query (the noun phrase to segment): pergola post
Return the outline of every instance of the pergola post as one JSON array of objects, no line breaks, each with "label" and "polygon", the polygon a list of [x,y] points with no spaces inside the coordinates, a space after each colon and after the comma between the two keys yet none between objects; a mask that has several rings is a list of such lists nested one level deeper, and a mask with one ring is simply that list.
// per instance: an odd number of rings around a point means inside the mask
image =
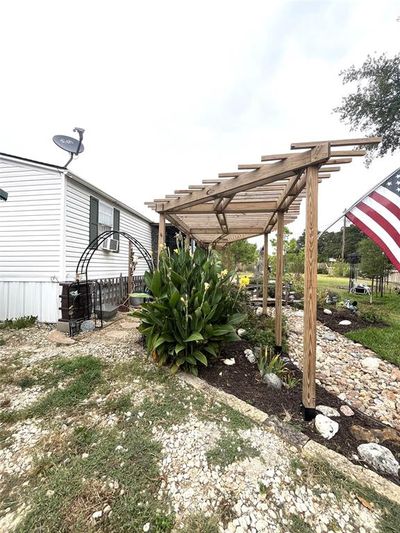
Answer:
[{"label": "pergola post", "polygon": [[303,387],[302,398],[304,410],[304,416],[306,420],[312,420],[315,416],[316,398],[316,387],[315,383],[316,365],[316,331],[317,309],[317,271],[318,249],[318,166],[309,166],[306,171],[306,224],[305,247],[304,290],[304,336],[303,365]]},{"label": "pergola post", "polygon": [[283,279],[283,249],[284,227],[284,215],[283,211],[278,211],[277,216],[277,233],[276,256],[276,268],[275,291],[275,353],[282,353],[282,301]]},{"label": "pergola post", "polygon": [[160,258],[160,253],[165,243],[165,216],[162,212],[159,215],[159,222],[158,243],[157,265],[158,266],[159,266]]},{"label": "pergola post", "polygon": [[264,233],[264,245],[263,268],[263,305],[262,303],[263,310],[263,314],[267,316],[268,296],[268,283],[269,279],[268,262],[269,264],[268,257],[268,233]]}]

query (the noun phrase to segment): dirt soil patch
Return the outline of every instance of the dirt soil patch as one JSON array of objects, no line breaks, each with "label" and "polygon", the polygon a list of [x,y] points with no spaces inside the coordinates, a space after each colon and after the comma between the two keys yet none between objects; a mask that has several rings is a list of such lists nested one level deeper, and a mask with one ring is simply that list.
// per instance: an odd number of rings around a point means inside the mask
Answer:
[{"label": "dirt soil patch", "polygon": [[[302,373],[288,358],[287,367],[300,382],[292,389],[283,388],[279,390],[268,388],[262,381],[257,365],[249,362],[244,355],[244,349],[249,348],[249,344],[243,341],[229,343],[222,351],[222,357],[211,366],[201,368],[198,376],[211,384],[243,400],[270,415],[275,415],[281,420],[294,426],[310,438],[344,455],[355,464],[360,464],[352,457],[357,454],[357,446],[367,441],[357,440],[349,430],[353,425],[357,425],[368,430],[378,429],[382,430],[390,427],[352,407],[355,415],[347,417],[342,414],[339,418],[334,418],[339,424],[339,432],[330,440],[326,440],[315,431],[313,422],[304,421],[302,409]],[[329,406],[338,409],[345,403],[321,386],[317,385],[316,391],[317,397],[317,404]],[[400,440],[397,442],[385,441],[381,444],[388,448],[398,457],[400,453]],[[228,366],[223,363],[223,358],[235,358],[235,365]],[[399,479],[389,476],[383,476],[399,485]]]},{"label": "dirt soil patch", "polygon": [[[343,334],[347,333],[347,332],[370,327],[385,327],[388,325],[382,322],[371,323],[347,309],[331,309],[332,313],[331,315],[325,314],[321,308],[317,308],[317,320],[334,331]],[[339,322],[344,320],[348,320],[352,323],[349,325],[339,325]]]}]

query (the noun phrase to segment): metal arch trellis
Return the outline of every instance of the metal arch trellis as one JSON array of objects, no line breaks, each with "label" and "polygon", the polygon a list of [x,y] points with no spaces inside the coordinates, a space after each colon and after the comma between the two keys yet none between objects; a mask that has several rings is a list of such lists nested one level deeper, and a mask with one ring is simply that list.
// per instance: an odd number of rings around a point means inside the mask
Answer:
[{"label": "metal arch trellis", "polygon": [[90,242],[81,255],[76,268],[76,279],[78,282],[83,275],[87,282],[88,275],[88,269],[92,258],[94,254],[99,248],[100,246],[106,239],[111,237],[116,234],[125,237],[142,255],[150,271],[154,271],[154,263],[151,255],[142,243],[128,233],[123,231],[109,230],[103,232]]}]

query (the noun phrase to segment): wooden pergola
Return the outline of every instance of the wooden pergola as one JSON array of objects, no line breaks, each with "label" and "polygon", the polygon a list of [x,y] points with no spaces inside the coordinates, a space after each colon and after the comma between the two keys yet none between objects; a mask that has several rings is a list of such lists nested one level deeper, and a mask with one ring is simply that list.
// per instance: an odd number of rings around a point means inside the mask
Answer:
[{"label": "wooden pergola", "polygon": [[187,189],[175,190],[173,194],[145,203],[160,214],[159,231],[159,247],[165,242],[165,220],[169,221],[186,235],[204,246],[222,247],[232,242],[264,234],[263,312],[267,313],[268,259],[268,236],[272,231],[277,231],[275,310],[275,340],[277,354],[282,350],[282,290],[283,268],[283,244],[284,226],[298,218],[302,199],[306,198],[306,224],[304,294],[303,404],[306,419],[314,418],[316,404],[315,383],[316,351],[316,331],[318,208],[318,183],[340,170],[340,165],[350,163],[353,157],[364,156],[367,152],[359,147],[378,144],[381,139],[376,137],[365,138],[294,143],[290,146],[293,152],[261,156],[261,163],[240,164],[237,171],[220,173],[216,179],[204,179],[200,185],[189,185]]}]

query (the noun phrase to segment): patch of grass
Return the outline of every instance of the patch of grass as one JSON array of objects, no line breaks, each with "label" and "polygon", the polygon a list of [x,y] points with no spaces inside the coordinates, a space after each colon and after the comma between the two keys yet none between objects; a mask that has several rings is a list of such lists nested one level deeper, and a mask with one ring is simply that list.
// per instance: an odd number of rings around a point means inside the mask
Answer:
[{"label": "patch of grass", "polygon": [[[17,529],[20,533],[28,531],[80,532],[87,531],[106,531],[119,532],[142,531],[145,523],[150,522],[153,532],[170,532],[174,523],[174,516],[168,514],[167,501],[158,501],[157,496],[161,480],[158,468],[158,462],[160,458],[161,445],[153,441],[149,432],[130,426],[122,433],[116,429],[98,432],[84,428],[76,429],[74,437],[84,447],[89,445],[87,458],[83,458],[79,455],[72,456],[67,464],[63,463],[42,471],[42,478],[33,492],[30,511]],[[94,525],[91,521],[92,513],[102,509],[109,504],[113,514],[104,516]]]},{"label": "patch of grass", "polygon": [[4,322],[0,323],[0,329],[18,329],[16,330],[23,329],[29,327],[30,327],[35,324],[37,320],[37,316],[24,316],[19,318],[11,319],[6,319]]},{"label": "patch of grass", "polygon": [[37,381],[33,376],[29,375],[25,375],[20,378],[18,378],[15,382],[15,384],[24,390],[24,389],[29,388],[33,386],[37,383]]},{"label": "patch of grass", "polygon": [[224,421],[225,427],[233,431],[251,429],[255,425],[253,421],[228,405],[217,402],[213,402],[203,411],[198,413],[198,418],[202,420],[211,420],[220,422]]},{"label": "patch of grass", "polygon": [[99,359],[89,356],[78,356],[78,357],[62,359],[55,362],[53,367],[54,373],[51,380],[54,384],[59,383],[68,378],[71,378],[65,387],[56,388],[32,405],[24,409],[17,411],[5,411],[0,414],[0,421],[7,422],[13,422],[34,417],[45,417],[52,416],[57,409],[69,409],[76,406],[83,400],[89,397],[95,388],[101,381],[101,375],[102,365]]},{"label": "patch of grass", "polygon": [[1,336],[0,338],[0,346],[4,346],[5,345],[5,341]]},{"label": "patch of grass", "polygon": [[[346,337],[369,348],[382,358],[400,367],[400,353],[398,349],[400,345],[400,321],[396,328],[392,327],[385,328],[379,327],[370,327],[353,331],[346,333]],[[400,305],[400,297],[399,299],[399,307]]]},{"label": "patch of grass", "polygon": [[[360,294],[354,295],[348,292],[348,278],[340,278],[323,275],[318,275],[318,289],[336,290],[342,300],[347,298],[358,301],[358,306],[361,313],[371,317],[372,315],[382,317],[387,325],[386,327],[369,327],[348,332],[345,336],[371,349],[380,357],[400,367],[400,354],[398,347],[400,344],[400,296],[395,293],[387,293],[382,297],[373,294],[373,304],[369,303],[369,295],[364,295]],[[369,284],[369,280],[361,280],[364,282]]]},{"label": "patch of grass", "polygon": [[360,497],[373,504],[373,506],[381,511],[381,517],[378,525],[380,533],[397,533],[400,520],[400,506],[387,498],[375,492],[374,490],[355,481],[346,476],[331,466],[327,463],[316,460],[307,460],[307,463],[299,461],[290,463],[292,468],[301,468],[302,474],[300,481],[302,485],[306,485],[311,486],[317,484],[327,487],[332,492],[333,492],[338,500],[347,499],[349,494]]},{"label": "patch of grass", "polygon": [[294,514],[290,514],[289,518],[291,522],[289,531],[291,532],[289,533],[314,533],[314,529],[311,528],[304,520],[301,516]]},{"label": "patch of grass", "polygon": [[129,411],[132,406],[131,395],[125,394],[115,398],[107,400],[104,405],[105,412],[111,412],[120,414]]},{"label": "patch of grass", "polygon": [[183,529],[182,528],[183,533],[219,533],[219,521],[217,517],[207,517],[202,513],[197,513],[190,516],[185,522]]},{"label": "patch of grass", "polygon": [[260,455],[258,450],[254,448],[248,440],[242,438],[236,434],[230,433],[222,435],[213,448],[208,451],[206,455],[208,463],[212,465],[218,465],[222,468],[226,468],[230,464],[243,459]]},{"label": "patch of grass", "polygon": [[12,432],[6,429],[0,428],[0,450],[6,448],[11,445],[12,441]]}]

